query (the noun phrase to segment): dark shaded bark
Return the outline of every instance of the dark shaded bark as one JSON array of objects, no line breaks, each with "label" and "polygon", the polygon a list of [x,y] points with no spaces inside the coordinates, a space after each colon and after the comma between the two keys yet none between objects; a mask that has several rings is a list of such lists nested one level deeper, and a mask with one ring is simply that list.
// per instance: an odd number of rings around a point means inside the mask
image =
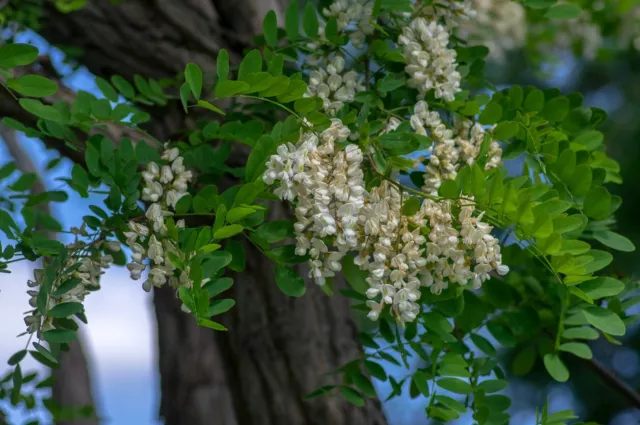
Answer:
[{"label": "dark shaded bark", "polygon": [[[167,288],[156,291],[154,299],[158,324],[159,362],[162,394],[160,412],[167,425],[276,425],[373,425],[385,423],[379,402],[370,400],[361,410],[351,406],[341,399],[324,397],[307,402],[302,400],[305,394],[321,385],[336,381],[335,375],[322,376],[337,370],[343,363],[362,355],[347,300],[339,297],[328,297],[311,283],[306,296],[300,299],[289,298],[280,292],[274,282],[272,264],[252,247],[246,246],[247,270],[235,277],[235,283],[230,295],[238,304],[221,319],[230,332],[216,332],[196,327],[192,317],[181,312],[175,294]],[[108,0],[97,0],[78,12],[64,15],[48,8],[40,33],[52,43],[83,48],[77,60],[95,74],[107,77],[117,73],[132,81],[135,73],[157,78],[176,76],[189,61],[198,63],[209,76],[215,72],[215,57],[220,48],[227,48],[236,61],[259,28],[265,12],[275,6],[281,17],[284,0],[129,0],[113,6]],[[149,131],[162,141],[186,126],[186,119],[179,105],[174,103],[155,113]],[[273,219],[284,217],[284,207],[273,212]]]}]

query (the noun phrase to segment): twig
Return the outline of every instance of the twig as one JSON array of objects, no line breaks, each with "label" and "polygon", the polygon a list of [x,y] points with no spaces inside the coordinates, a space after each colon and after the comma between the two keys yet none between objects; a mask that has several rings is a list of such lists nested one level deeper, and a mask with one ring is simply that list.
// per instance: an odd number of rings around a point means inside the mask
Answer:
[{"label": "twig", "polygon": [[625,396],[632,406],[640,409],[640,394],[625,382],[615,375],[613,371],[610,370],[597,360],[593,359],[588,360],[584,359],[584,361],[589,368],[593,371],[608,385],[619,392],[620,394]]}]

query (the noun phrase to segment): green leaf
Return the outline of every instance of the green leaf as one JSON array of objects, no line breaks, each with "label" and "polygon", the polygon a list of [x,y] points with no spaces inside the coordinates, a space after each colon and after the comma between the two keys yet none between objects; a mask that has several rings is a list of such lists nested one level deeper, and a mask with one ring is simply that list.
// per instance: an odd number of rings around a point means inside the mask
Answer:
[{"label": "green leaf", "polygon": [[566,339],[579,339],[594,340],[598,339],[599,335],[597,331],[592,328],[588,327],[575,327],[571,328],[568,328],[563,331],[562,337]]},{"label": "green leaf", "polygon": [[224,313],[231,309],[235,305],[235,301],[232,299],[221,299],[219,300],[215,300],[210,304],[208,312],[208,316],[210,317]]},{"label": "green leaf", "polygon": [[571,342],[565,343],[560,345],[559,350],[572,353],[578,357],[588,360],[593,358],[592,352],[589,346],[586,344],[578,342]]},{"label": "green leaf", "polygon": [[202,72],[199,66],[194,63],[188,63],[185,69],[185,79],[191,90],[195,98],[195,99],[199,99],[201,94],[203,83],[203,77]]},{"label": "green leaf", "polygon": [[278,38],[277,37],[278,28],[277,27],[277,18],[275,12],[271,9],[266,15],[264,19],[262,24],[264,36],[267,45],[271,47],[275,47],[277,43]]},{"label": "green leaf", "polygon": [[82,304],[77,302],[66,302],[54,306],[48,313],[48,317],[59,318],[65,318],[81,312],[85,309]]},{"label": "green leaf", "polygon": [[228,80],[229,68],[229,55],[227,49],[221,49],[217,57],[217,70],[218,84],[223,81]]},{"label": "green leaf", "polygon": [[77,335],[74,331],[63,329],[53,329],[47,331],[42,334],[44,340],[50,343],[58,343],[56,344],[68,343],[77,339]]},{"label": "green leaf", "polygon": [[198,106],[211,111],[217,113],[221,115],[225,115],[225,114],[221,109],[207,101],[203,100],[198,100],[197,106],[198,104]]},{"label": "green leaf", "polygon": [[32,185],[35,184],[38,179],[37,175],[33,173],[28,173],[20,176],[14,183],[9,186],[9,189],[13,191],[20,192],[26,191],[31,188]]},{"label": "green leaf", "polygon": [[543,109],[544,105],[544,93],[540,90],[534,87],[529,93],[526,97],[524,103],[524,107],[525,111],[530,112],[537,112]]},{"label": "green leaf", "polygon": [[33,345],[39,353],[52,363],[56,364],[59,362],[58,361],[54,355],[46,348],[40,344],[36,342],[33,342]]},{"label": "green leaf", "polygon": [[180,92],[180,99],[183,106],[184,111],[188,113],[188,101],[190,97],[191,93],[189,85],[185,82],[180,87],[179,94]]},{"label": "green leaf", "polygon": [[15,353],[10,357],[8,361],[8,365],[13,366],[17,365],[19,363],[23,360],[27,353],[27,351],[23,349]]},{"label": "green leaf", "polygon": [[500,122],[495,128],[494,131],[494,135],[495,139],[500,140],[506,140],[516,136],[518,132],[520,127],[519,127],[518,123],[511,121]]},{"label": "green leaf", "polygon": [[296,297],[300,297],[304,295],[306,291],[306,285],[304,280],[293,270],[277,263],[275,271],[275,279],[277,285],[282,292],[289,296]]},{"label": "green leaf", "polygon": [[496,350],[490,342],[485,338],[480,335],[472,333],[470,337],[472,341],[476,346],[479,349],[489,356],[496,356]]},{"label": "green leaf", "polygon": [[588,295],[591,299],[597,299],[605,297],[609,297],[617,295],[625,289],[625,285],[618,280],[608,277],[598,277],[600,278],[593,279],[580,284],[579,288]]},{"label": "green leaf", "polygon": [[293,221],[289,220],[281,220],[279,221],[275,221],[265,222],[256,229],[255,234],[258,237],[268,243],[273,243],[278,242],[288,237],[294,237]]},{"label": "green leaf", "polygon": [[226,218],[226,222],[233,223],[239,221],[252,214],[256,211],[254,208],[248,207],[235,207],[228,211]]},{"label": "green leaf", "polygon": [[569,181],[569,185],[572,193],[576,196],[583,196],[588,193],[588,192],[591,187],[593,177],[590,165],[584,164],[580,164],[575,167],[575,170]]},{"label": "green leaf", "polygon": [[233,224],[222,227],[214,232],[214,239],[223,239],[228,238],[240,233],[244,230],[244,226],[237,224]]},{"label": "green leaf", "polygon": [[402,206],[402,213],[406,216],[412,216],[416,214],[419,210],[421,206],[421,202],[420,198],[416,197],[409,197],[404,203]]},{"label": "green leaf", "polygon": [[207,319],[201,318],[200,317],[197,321],[198,325],[206,327],[213,330],[223,331],[227,331],[228,329],[221,324]]},{"label": "green leaf", "polygon": [[592,261],[584,265],[584,271],[586,274],[595,272],[609,265],[612,261],[613,257],[610,253],[603,251],[593,249],[590,250],[588,255],[594,259]]},{"label": "green leaf", "polygon": [[215,94],[217,98],[225,98],[233,96],[240,93],[246,92],[250,90],[250,85],[246,82],[242,81],[226,80],[222,80],[224,81],[219,81],[215,88]]},{"label": "green leaf", "polygon": [[485,125],[489,125],[494,124],[499,122],[502,116],[502,108],[499,103],[491,102],[485,106],[484,110],[480,114],[478,120],[481,124]]},{"label": "green leaf", "polygon": [[612,311],[607,309],[595,306],[589,306],[582,311],[588,323],[600,330],[608,334],[616,336],[623,336],[626,331],[625,325],[618,315]]},{"label": "green leaf", "polygon": [[603,187],[594,187],[588,192],[584,201],[584,212],[588,217],[600,220],[608,217],[611,204],[611,194]]},{"label": "green leaf", "polygon": [[292,0],[287,8],[285,12],[285,28],[287,35],[288,39],[293,42],[298,38],[299,34],[299,9],[298,0]]},{"label": "green leaf", "polygon": [[423,371],[419,370],[413,374],[412,380],[419,392],[426,397],[429,397],[430,395],[427,376]]},{"label": "green leaf", "polygon": [[554,19],[571,19],[579,17],[582,13],[582,9],[578,5],[571,3],[567,3],[565,4],[558,4],[553,6],[549,8],[545,15],[547,18]]},{"label": "green leaf", "polygon": [[460,191],[457,183],[453,180],[444,180],[438,190],[438,194],[442,197],[449,199],[457,199],[460,195]]},{"label": "green leaf", "polygon": [[387,374],[384,368],[377,363],[369,360],[364,360],[364,366],[370,375],[381,381],[387,381]]},{"label": "green leaf", "polygon": [[500,379],[491,379],[480,382],[476,388],[485,392],[486,393],[493,393],[498,392],[506,388],[508,384],[507,381]]},{"label": "green leaf", "polygon": [[610,231],[602,231],[594,233],[594,237],[600,242],[606,246],[618,250],[618,251],[631,252],[635,250],[634,244],[626,237],[614,232]]},{"label": "green leaf", "polygon": [[558,96],[553,98],[547,102],[541,112],[542,117],[550,121],[555,122],[559,122],[563,120],[569,112],[570,102],[566,97],[562,96]]},{"label": "green leaf", "polygon": [[226,243],[225,250],[232,255],[232,260],[228,266],[232,271],[240,272],[244,270],[246,263],[245,249],[243,245],[239,242],[234,240],[230,240]]},{"label": "green leaf", "polygon": [[502,344],[509,347],[516,347],[516,340],[514,336],[509,329],[505,326],[501,324],[493,322],[489,322],[487,325],[487,329],[496,340]]},{"label": "green leaf", "polygon": [[603,133],[599,131],[595,130],[589,130],[578,135],[573,141],[573,143],[577,143],[582,147],[587,150],[592,150],[596,148],[602,144],[604,137]]},{"label": "green leaf", "polygon": [[334,389],[337,388],[333,385],[326,385],[315,390],[306,395],[305,394],[304,400],[312,399],[326,394],[330,392]]},{"label": "green leaf", "polygon": [[368,288],[370,287],[366,280],[368,276],[367,272],[360,269],[359,266],[354,263],[354,257],[351,255],[346,255],[343,260],[342,269],[343,274],[349,285],[357,292],[361,294],[365,294]]},{"label": "green leaf", "polygon": [[10,176],[17,168],[15,162],[9,162],[0,167],[0,181]]},{"label": "green leaf", "polygon": [[472,394],[473,390],[470,384],[466,381],[460,379],[454,378],[441,378],[435,383],[440,387],[448,391],[458,394]]},{"label": "green leaf", "polygon": [[276,148],[275,142],[271,136],[264,135],[259,138],[250,154],[245,167],[245,180],[248,182],[253,182],[261,175],[262,175],[266,167],[265,164],[271,154],[275,152]]},{"label": "green leaf", "polygon": [[390,92],[401,87],[406,84],[406,80],[403,76],[399,76],[395,74],[386,74],[385,77],[378,81],[377,86],[378,90],[382,92]]},{"label": "green leaf", "polygon": [[113,102],[117,102],[119,97],[117,92],[111,84],[106,80],[100,77],[96,77],[96,84],[104,96],[109,100]]},{"label": "green leaf", "polygon": [[306,35],[310,38],[316,39],[318,35],[319,23],[317,13],[315,7],[312,3],[307,3],[305,7],[303,12],[302,25]]},{"label": "green leaf", "polygon": [[238,79],[243,80],[247,75],[260,72],[262,69],[262,57],[260,51],[256,49],[253,49],[244,57],[240,64],[238,72]]},{"label": "green leaf", "polygon": [[[353,389],[349,387],[340,387],[340,392],[343,397],[351,404],[355,406],[360,407],[364,406],[365,402],[362,396],[358,392]],[[311,3],[307,3],[307,5],[311,5]]]},{"label": "green leaf", "polygon": [[38,49],[35,47],[27,44],[17,43],[8,43],[0,46],[0,68],[7,69],[27,65],[35,61],[38,55]]},{"label": "green leaf", "polygon": [[231,278],[227,277],[223,278],[216,279],[216,280],[206,284],[205,287],[207,290],[210,297],[214,297],[227,290],[231,288],[234,282]]},{"label": "green leaf", "polygon": [[43,104],[41,101],[34,99],[30,99],[20,98],[19,103],[23,109],[32,114],[44,119],[54,121],[61,121],[61,116],[57,109],[51,106]]},{"label": "green leaf", "polygon": [[569,371],[564,363],[557,354],[553,353],[547,353],[544,357],[544,363],[545,367],[552,378],[559,382],[566,382],[569,378]]},{"label": "green leaf", "polygon": [[177,201],[175,209],[178,215],[186,213],[190,210],[192,203],[193,199],[192,195],[188,193],[184,195]]},{"label": "green leaf", "polygon": [[357,373],[353,373],[351,376],[354,385],[361,391],[366,395],[370,397],[376,397],[376,392],[374,387],[371,382],[368,378],[358,371]]},{"label": "green leaf", "polygon": [[136,93],[134,87],[124,77],[117,75],[111,76],[111,82],[113,85],[125,98],[130,99],[134,98]]},{"label": "green leaf", "polygon": [[26,75],[17,79],[10,79],[7,81],[7,85],[14,90],[24,96],[37,97],[43,97],[50,96],[56,93],[58,89],[58,87],[56,83],[44,77],[37,75]]}]

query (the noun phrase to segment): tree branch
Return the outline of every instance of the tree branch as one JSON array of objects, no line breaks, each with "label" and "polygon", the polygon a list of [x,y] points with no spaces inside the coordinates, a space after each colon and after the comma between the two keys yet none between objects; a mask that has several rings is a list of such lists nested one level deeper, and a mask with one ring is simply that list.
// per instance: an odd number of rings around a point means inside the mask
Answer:
[{"label": "tree branch", "polygon": [[608,385],[619,392],[621,395],[625,396],[632,406],[640,409],[640,394],[620,378],[612,371],[595,359],[591,359],[589,360],[583,359],[585,364],[595,373]]},{"label": "tree branch", "polygon": [[[43,76],[55,82],[58,86],[58,91],[53,95],[41,99],[43,103],[51,105],[58,101],[62,101],[71,106],[76,96],[75,92],[64,84],[59,74],[52,65],[49,56],[41,56],[31,65],[14,69],[16,78],[27,74]],[[153,138],[141,132],[126,126],[109,123],[94,128],[89,132],[89,136],[95,134],[103,134],[116,144],[124,137],[130,138],[134,144],[141,139],[152,146],[159,145]],[[0,88],[0,116],[13,118],[28,127],[37,128],[37,117],[23,109],[7,90]],[[73,161],[81,163],[84,161],[84,145],[71,146],[60,139],[50,138],[42,139],[48,147],[56,150]],[[78,129],[76,133],[78,140],[84,140],[87,134]]]}]

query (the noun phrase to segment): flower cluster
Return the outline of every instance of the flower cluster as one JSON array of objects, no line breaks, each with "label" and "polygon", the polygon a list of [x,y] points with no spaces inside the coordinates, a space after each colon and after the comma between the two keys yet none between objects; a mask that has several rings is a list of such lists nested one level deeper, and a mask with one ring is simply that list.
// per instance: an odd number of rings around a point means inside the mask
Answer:
[{"label": "flower cluster", "polygon": [[[131,221],[128,226],[129,230],[123,233],[127,239],[127,245],[133,250],[132,261],[127,266],[133,280],[139,280],[147,267],[147,258],[151,266],[147,280],[143,284],[144,291],[150,291],[152,287],[161,287],[168,279],[171,287],[190,286],[188,272],[181,272],[180,277],[176,276],[176,267],[170,260],[171,255],[182,259],[186,254],[180,252],[173,241],[165,236],[167,232],[166,218],[173,215],[178,200],[187,193],[188,184],[192,179],[192,172],[184,167],[183,160],[177,148],[171,148],[164,151],[160,158],[168,163],[161,166],[153,162],[148,163],[147,170],[142,173],[144,184],[142,192],[142,199],[151,203],[145,214],[146,224]],[[184,227],[184,220],[178,220],[175,225],[180,228]]]},{"label": "flower cluster", "polygon": [[371,287],[366,293],[370,299],[367,303],[371,310],[368,316],[376,320],[386,304],[391,305],[393,313],[402,321],[413,321],[420,309],[416,302],[420,297],[420,286],[428,287],[435,295],[447,288],[450,282],[465,286],[470,283],[474,289],[478,289],[494,270],[500,275],[506,274],[509,270],[502,262],[498,240],[490,234],[492,227],[481,221],[482,214],[477,218],[473,217],[474,208],[471,200],[458,200],[460,210],[458,217],[459,228],[455,227],[451,201],[443,200],[438,202],[428,199],[424,200],[418,212],[411,216],[406,216],[401,213],[402,195],[398,188],[385,181],[381,186],[373,189],[367,198],[360,220],[364,230],[365,237],[360,254],[356,259],[361,268],[369,271],[370,275],[367,280]]},{"label": "flower cluster", "polygon": [[[428,135],[427,130],[434,143],[430,153],[429,162],[426,168],[423,190],[433,195],[437,194],[438,189],[444,180],[455,180],[459,167],[464,164],[473,164],[478,157],[483,143],[486,137],[490,137],[481,125],[465,119],[458,122],[454,129],[448,128],[442,120],[438,112],[429,110],[425,101],[419,101],[414,108],[414,113],[410,119],[411,126],[417,134]],[[502,151],[497,141],[490,139],[488,148],[485,169],[498,167],[501,163]]]},{"label": "flower cluster", "polygon": [[476,14],[475,5],[473,0],[464,0],[460,1],[454,0],[434,0],[426,3],[420,2],[413,3],[414,10],[412,14],[407,14],[408,17],[414,16],[426,18],[427,20],[441,22],[448,28],[453,28],[458,26],[462,22],[467,21],[471,18],[475,18]]},{"label": "flower cluster", "polygon": [[374,0],[336,0],[327,8],[323,8],[323,15],[328,18],[335,17],[337,22],[337,27],[339,32],[346,29],[353,23],[355,30],[349,32],[349,37],[352,43],[355,47],[361,47],[366,37],[374,32],[374,27],[372,23]]},{"label": "flower cluster", "polygon": [[[273,191],[282,199],[296,202],[295,211],[297,222],[294,226],[297,239],[296,254],[302,255],[310,254],[310,275],[319,284],[324,284],[327,277],[331,277],[341,270],[340,262],[347,252],[357,247],[358,243],[357,224],[358,214],[364,203],[364,176],[361,167],[364,155],[356,145],[349,145],[344,149],[337,148],[335,143],[344,142],[349,136],[349,130],[339,119],[334,119],[331,126],[319,135],[309,132],[303,132],[296,146],[291,143],[279,146],[277,154],[270,157],[263,179],[268,185],[278,181],[281,185]],[[324,241],[328,237],[334,238],[336,251],[330,251]]]},{"label": "flower cluster", "polygon": [[[386,181],[366,192],[362,168],[363,154],[357,145],[349,144],[343,149],[336,145],[349,137],[349,130],[338,119],[334,119],[330,128],[318,135],[304,131],[295,145],[290,143],[279,146],[277,154],[270,157],[263,179],[269,185],[280,183],[273,193],[283,199],[295,203],[297,247],[297,255],[310,255],[310,276],[321,286],[341,268],[341,261],[348,251],[358,251],[355,261],[361,269],[368,271],[370,319],[376,320],[386,304],[391,305],[394,315],[401,321],[413,321],[419,311],[420,286],[430,287],[432,292],[439,293],[451,282],[478,287],[493,270],[503,275],[509,269],[502,265],[498,242],[490,233],[492,228],[473,216],[474,206],[459,204],[458,227],[454,226],[451,201],[436,202],[426,199],[415,214],[408,216],[402,213],[404,193],[393,183]],[[460,156],[472,158],[473,142]]]},{"label": "flower cluster", "polygon": [[366,90],[363,77],[358,75],[355,71],[351,71],[345,72],[345,61],[342,56],[337,55],[327,64],[326,69],[320,66],[315,70],[310,73],[306,96],[310,97],[316,96],[323,100],[323,109],[331,115],[335,115],[347,102],[354,102],[356,93]]},{"label": "flower cluster", "polygon": [[[47,296],[45,310],[49,311],[58,305],[65,303],[82,303],[88,294],[100,288],[99,278],[113,262],[112,254],[100,254],[100,248],[104,245],[107,250],[114,252],[120,251],[120,243],[113,241],[106,242],[101,240],[94,243],[86,243],[78,240],[78,236],[86,236],[85,225],[80,228],[72,228],[72,232],[76,235],[76,240],[72,243],[67,245],[70,255],[61,268],[60,273],[56,273]],[[34,280],[28,280],[27,284],[30,289],[26,292],[30,295],[29,303],[33,310],[28,311],[24,319],[28,333],[41,333],[53,328],[53,317],[41,315],[37,307],[39,292],[45,280],[45,269],[34,269]]]},{"label": "flower cluster", "polygon": [[429,21],[421,17],[417,17],[411,21],[410,25],[403,28],[402,33],[398,39],[398,43],[404,47],[405,70],[410,76],[407,82],[408,86],[417,89],[421,99],[429,90],[434,89],[436,98],[453,101],[455,93],[460,91],[461,76],[456,69],[456,54],[455,50],[448,48],[449,40],[449,33],[447,29],[436,21]]},{"label": "flower cluster", "polygon": [[525,42],[527,27],[525,20],[526,14],[524,7],[519,3],[508,0],[472,0],[473,19],[461,22],[457,35],[468,41],[478,41],[487,46],[490,52],[490,56],[499,59],[503,59],[506,52],[521,47]]}]

